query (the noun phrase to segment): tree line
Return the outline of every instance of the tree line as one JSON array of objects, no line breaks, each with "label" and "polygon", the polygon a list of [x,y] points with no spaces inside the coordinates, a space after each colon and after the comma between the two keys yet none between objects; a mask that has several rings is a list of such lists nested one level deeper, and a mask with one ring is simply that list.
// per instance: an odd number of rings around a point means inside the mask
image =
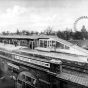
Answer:
[{"label": "tree line", "polygon": [[28,31],[26,30],[20,31],[17,29],[18,30],[14,33],[11,33],[7,31],[8,32],[2,32],[3,35],[31,35],[36,34],[36,35],[40,34],[51,35],[56,35],[60,38],[67,40],[72,40],[70,39],[77,40],[81,40],[88,39],[88,32],[85,27],[84,25],[83,25],[81,30],[79,31],[75,31],[75,32],[71,30],[73,29],[68,29],[63,31],[57,30],[59,31],[52,31],[54,30],[50,27],[49,27],[45,30],[44,31],[39,33],[39,32],[32,31]]}]

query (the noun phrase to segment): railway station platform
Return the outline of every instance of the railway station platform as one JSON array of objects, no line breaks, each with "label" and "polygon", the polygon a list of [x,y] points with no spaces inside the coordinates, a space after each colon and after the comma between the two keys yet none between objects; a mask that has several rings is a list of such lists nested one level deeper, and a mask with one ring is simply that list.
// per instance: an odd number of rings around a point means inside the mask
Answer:
[{"label": "railway station platform", "polygon": [[[73,61],[84,62],[85,64],[85,58],[86,58],[88,57],[77,55],[68,54],[62,53],[48,52],[47,52],[35,50],[28,49],[27,47],[20,46],[16,46],[8,44],[4,44],[0,43],[0,49],[4,49],[11,52],[15,50],[18,52],[22,52],[27,53],[30,55],[30,54],[39,55],[46,57],[50,57],[46,59],[50,60],[51,57],[57,59],[61,58],[60,59],[60,60],[64,60],[64,59],[68,61]],[[59,78],[57,79],[59,80],[63,80],[69,83],[70,82],[74,84],[75,85],[79,85],[83,87],[81,88],[85,88],[88,87],[88,74],[84,72],[76,71],[76,69],[74,69],[74,70],[63,67],[62,70],[63,71],[59,74],[55,74],[55,77]],[[25,62],[27,61],[15,60],[15,59],[11,61],[13,62],[25,65],[26,66],[31,66],[27,63]],[[7,58],[3,56],[0,56],[0,58],[4,58],[8,60],[7,61],[12,59],[8,58]],[[38,59],[37,58],[37,57],[32,57],[34,58]],[[32,56],[29,57],[31,58]],[[83,59],[84,57],[84,61]],[[76,88],[75,86],[74,88]]]}]

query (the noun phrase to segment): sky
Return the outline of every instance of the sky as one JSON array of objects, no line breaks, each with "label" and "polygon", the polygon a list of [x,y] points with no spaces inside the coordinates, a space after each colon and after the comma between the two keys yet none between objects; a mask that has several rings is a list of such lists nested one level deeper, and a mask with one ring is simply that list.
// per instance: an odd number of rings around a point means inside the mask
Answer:
[{"label": "sky", "polygon": [[[88,0],[0,0],[0,32],[5,31],[15,32],[18,28],[20,31],[25,30],[31,31],[31,30],[40,32],[43,31],[49,27],[50,27],[55,31],[60,30],[64,30],[69,28],[70,29],[74,30],[74,29],[73,25],[76,19],[82,16],[88,16]],[[79,21],[77,25],[77,29],[80,30],[83,24],[86,25],[86,29],[88,26],[88,19],[86,20],[87,19]]]}]

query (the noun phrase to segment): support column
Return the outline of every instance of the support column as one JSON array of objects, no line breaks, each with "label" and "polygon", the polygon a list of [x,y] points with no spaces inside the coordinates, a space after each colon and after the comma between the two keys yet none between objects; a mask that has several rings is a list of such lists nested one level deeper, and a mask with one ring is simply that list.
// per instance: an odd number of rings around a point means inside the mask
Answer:
[{"label": "support column", "polygon": [[51,49],[51,41],[49,41],[49,46]]},{"label": "support column", "polygon": [[40,39],[38,42],[38,47],[40,47]]},{"label": "support column", "polygon": [[1,41],[4,43],[4,40]]},{"label": "support column", "polygon": [[48,39],[47,41],[47,49],[48,47]]},{"label": "support column", "polygon": [[30,44],[31,44],[29,40],[28,42],[28,46],[30,49]]},{"label": "support column", "polygon": [[43,41],[43,49],[44,47],[44,39]]},{"label": "support column", "polygon": [[39,40],[37,40],[37,47],[41,47],[39,45]]},{"label": "support column", "polygon": [[33,40],[32,42],[32,50],[33,48]]},{"label": "support column", "polygon": [[19,45],[20,47],[20,43],[21,43],[19,39]]},{"label": "support column", "polygon": [[48,41],[48,48],[50,48],[50,41]]},{"label": "support column", "polygon": [[10,41],[9,39],[9,43],[10,45]]}]

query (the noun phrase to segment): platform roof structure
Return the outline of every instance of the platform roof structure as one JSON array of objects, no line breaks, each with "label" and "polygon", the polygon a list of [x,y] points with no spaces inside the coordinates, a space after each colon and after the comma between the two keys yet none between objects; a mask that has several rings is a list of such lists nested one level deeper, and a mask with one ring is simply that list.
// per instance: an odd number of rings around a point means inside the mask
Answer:
[{"label": "platform roof structure", "polygon": [[48,40],[51,40],[59,42],[69,47],[73,48],[82,52],[88,54],[88,51],[87,50],[82,48],[83,47],[79,47],[79,46],[69,42],[60,38],[51,38]]},{"label": "platform roof structure", "polygon": [[48,35],[50,36],[42,34],[41,35],[37,35],[33,34],[34,35],[0,35],[0,38],[7,38],[12,39],[10,38],[15,39],[43,39],[56,38],[58,36],[54,36]]},{"label": "platform roof structure", "polygon": [[[15,39],[48,39],[48,41],[53,41],[60,42],[60,43],[65,45],[76,50],[79,50],[77,51],[84,53],[87,57],[88,55],[88,51],[78,46],[67,41],[57,37],[58,36],[54,36],[41,34],[42,35],[29,35],[31,36],[23,35],[0,35],[0,38]],[[12,48],[14,50],[16,48],[18,47],[15,47],[14,49]]]}]

